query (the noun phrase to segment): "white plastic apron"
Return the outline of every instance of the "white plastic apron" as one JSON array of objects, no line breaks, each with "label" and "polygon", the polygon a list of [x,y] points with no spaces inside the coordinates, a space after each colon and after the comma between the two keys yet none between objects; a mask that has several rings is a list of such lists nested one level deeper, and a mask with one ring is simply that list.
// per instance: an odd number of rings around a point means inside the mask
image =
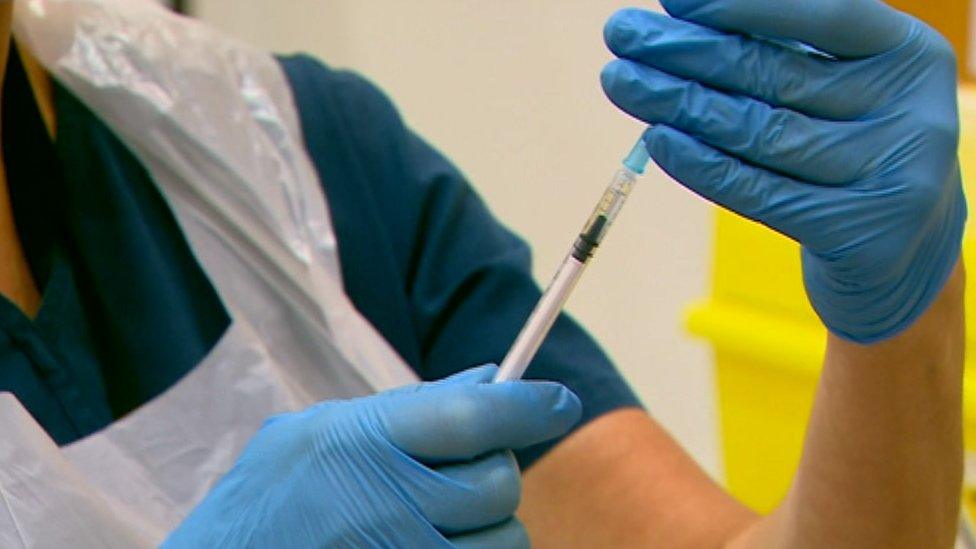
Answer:
[{"label": "white plastic apron", "polygon": [[335,240],[320,184],[304,149],[297,113],[286,79],[273,58],[227,38],[198,23],[175,16],[149,0],[15,0],[15,35],[53,74],[116,132],[149,170],[232,318],[232,325],[206,359],[169,391],[102,431],[60,450],[11,394],[0,394],[0,547],[130,547],[157,544],[207,492],[269,415],[301,408],[322,399],[355,397],[417,380],[414,374],[350,303],[342,288]]}]

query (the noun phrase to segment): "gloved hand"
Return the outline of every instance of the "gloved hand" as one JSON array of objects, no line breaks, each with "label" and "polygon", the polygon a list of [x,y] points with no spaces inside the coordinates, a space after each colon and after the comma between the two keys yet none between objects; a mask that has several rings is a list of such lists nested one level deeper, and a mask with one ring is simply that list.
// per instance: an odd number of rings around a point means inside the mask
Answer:
[{"label": "gloved hand", "polygon": [[513,515],[520,497],[520,475],[511,450],[559,437],[580,419],[581,405],[576,396],[562,385],[549,382],[489,383],[497,367],[480,367],[439,382],[421,384],[354,400],[325,402],[301,412],[272,417],[255,436],[232,469],[163,545],[167,547],[425,547],[529,547],[526,533]]},{"label": "gloved hand", "polygon": [[810,301],[829,329],[853,342],[870,343],[893,336],[913,323],[935,298],[958,260],[966,212],[957,157],[958,127],[955,60],[949,45],[933,28],[876,0],[661,0],[672,17],[634,9],[617,12],[605,27],[605,41],[619,58],[607,65],[602,74],[604,89],[613,102],[628,113],[653,125],[643,136],[650,155],[672,177],[696,193],[801,242],[804,279]]}]

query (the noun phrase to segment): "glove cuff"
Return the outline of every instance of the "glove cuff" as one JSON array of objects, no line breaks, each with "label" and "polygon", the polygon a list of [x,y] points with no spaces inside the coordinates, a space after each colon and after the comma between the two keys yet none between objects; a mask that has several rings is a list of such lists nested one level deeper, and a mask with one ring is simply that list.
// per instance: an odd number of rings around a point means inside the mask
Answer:
[{"label": "glove cuff", "polygon": [[967,212],[966,202],[960,185],[956,194],[948,202],[946,214],[941,217],[941,224],[919,243],[916,257],[901,274],[887,277],[880,283],[868,286],[858,281],[853,283],[833,275],[830,264],[803,248],[802,255],[804,281],[809,301],[829,331],[845,339],[860,344],[872,344],[895,336],[911,326],[928,308],[940,293],[959,259]]}]

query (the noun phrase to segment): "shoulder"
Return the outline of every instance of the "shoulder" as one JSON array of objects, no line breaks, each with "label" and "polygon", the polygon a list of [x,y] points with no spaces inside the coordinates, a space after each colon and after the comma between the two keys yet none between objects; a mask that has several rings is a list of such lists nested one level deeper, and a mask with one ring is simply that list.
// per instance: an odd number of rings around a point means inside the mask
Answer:
[{"label": "shoulder", "polygon": [[360,201],[367,192],[380,209],[394,208],[394,218],[402,217],[410,205],[420,200],[416,178],[412,176],[425,157],[418,150],[416,137],[407,127],[392,100],[376,84],[354,71],[334,69],[309,55],[300,54],[278,58],[291,87],[303,131],[307,151],[320,171],[327,194],[335,194],[338,187],[355,186]]},{"label": "shoulder", "polygon": [[296,105],[304,123],[323,124],[334,126],[341,126],[346,135],[375,140],[377,127],[388,127],[403,132],[403,122],[393,102],[378,86],[362,75],[353,71],[332,68],[314,57],[306,54],[296,54],[277,58],[292,88]]}]

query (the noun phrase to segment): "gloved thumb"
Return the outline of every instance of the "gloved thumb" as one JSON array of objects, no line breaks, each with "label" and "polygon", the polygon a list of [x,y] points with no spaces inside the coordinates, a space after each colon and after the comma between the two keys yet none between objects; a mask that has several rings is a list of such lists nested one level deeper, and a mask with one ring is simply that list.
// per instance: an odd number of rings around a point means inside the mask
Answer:
[{"label": "gloved thumb", "polygon": [[497,366],[493,364],[486,364],[465,370],[430,384],[435,386],[442,385],[467,385],[491,382],[498,370]]},{"label": "gloved thumb", "polygon": [[[413,393],[402,393],[394,400],[383,400],[380,417],[391,441],[407,454],[428,462],[467,460],[497,450],[518,449],[559,437],[569,431],[580,420],[582,408],[579,398],[564,386],[554,382],[524,381],[500,383],[488,383],[496,368],[476,368],[473,372],[443,384],[425,384],[424,389]],[[478,383],[478,372],[483,372],[485,383]],[[460,384],[459,380],[476,381],[470,384]]]}]

